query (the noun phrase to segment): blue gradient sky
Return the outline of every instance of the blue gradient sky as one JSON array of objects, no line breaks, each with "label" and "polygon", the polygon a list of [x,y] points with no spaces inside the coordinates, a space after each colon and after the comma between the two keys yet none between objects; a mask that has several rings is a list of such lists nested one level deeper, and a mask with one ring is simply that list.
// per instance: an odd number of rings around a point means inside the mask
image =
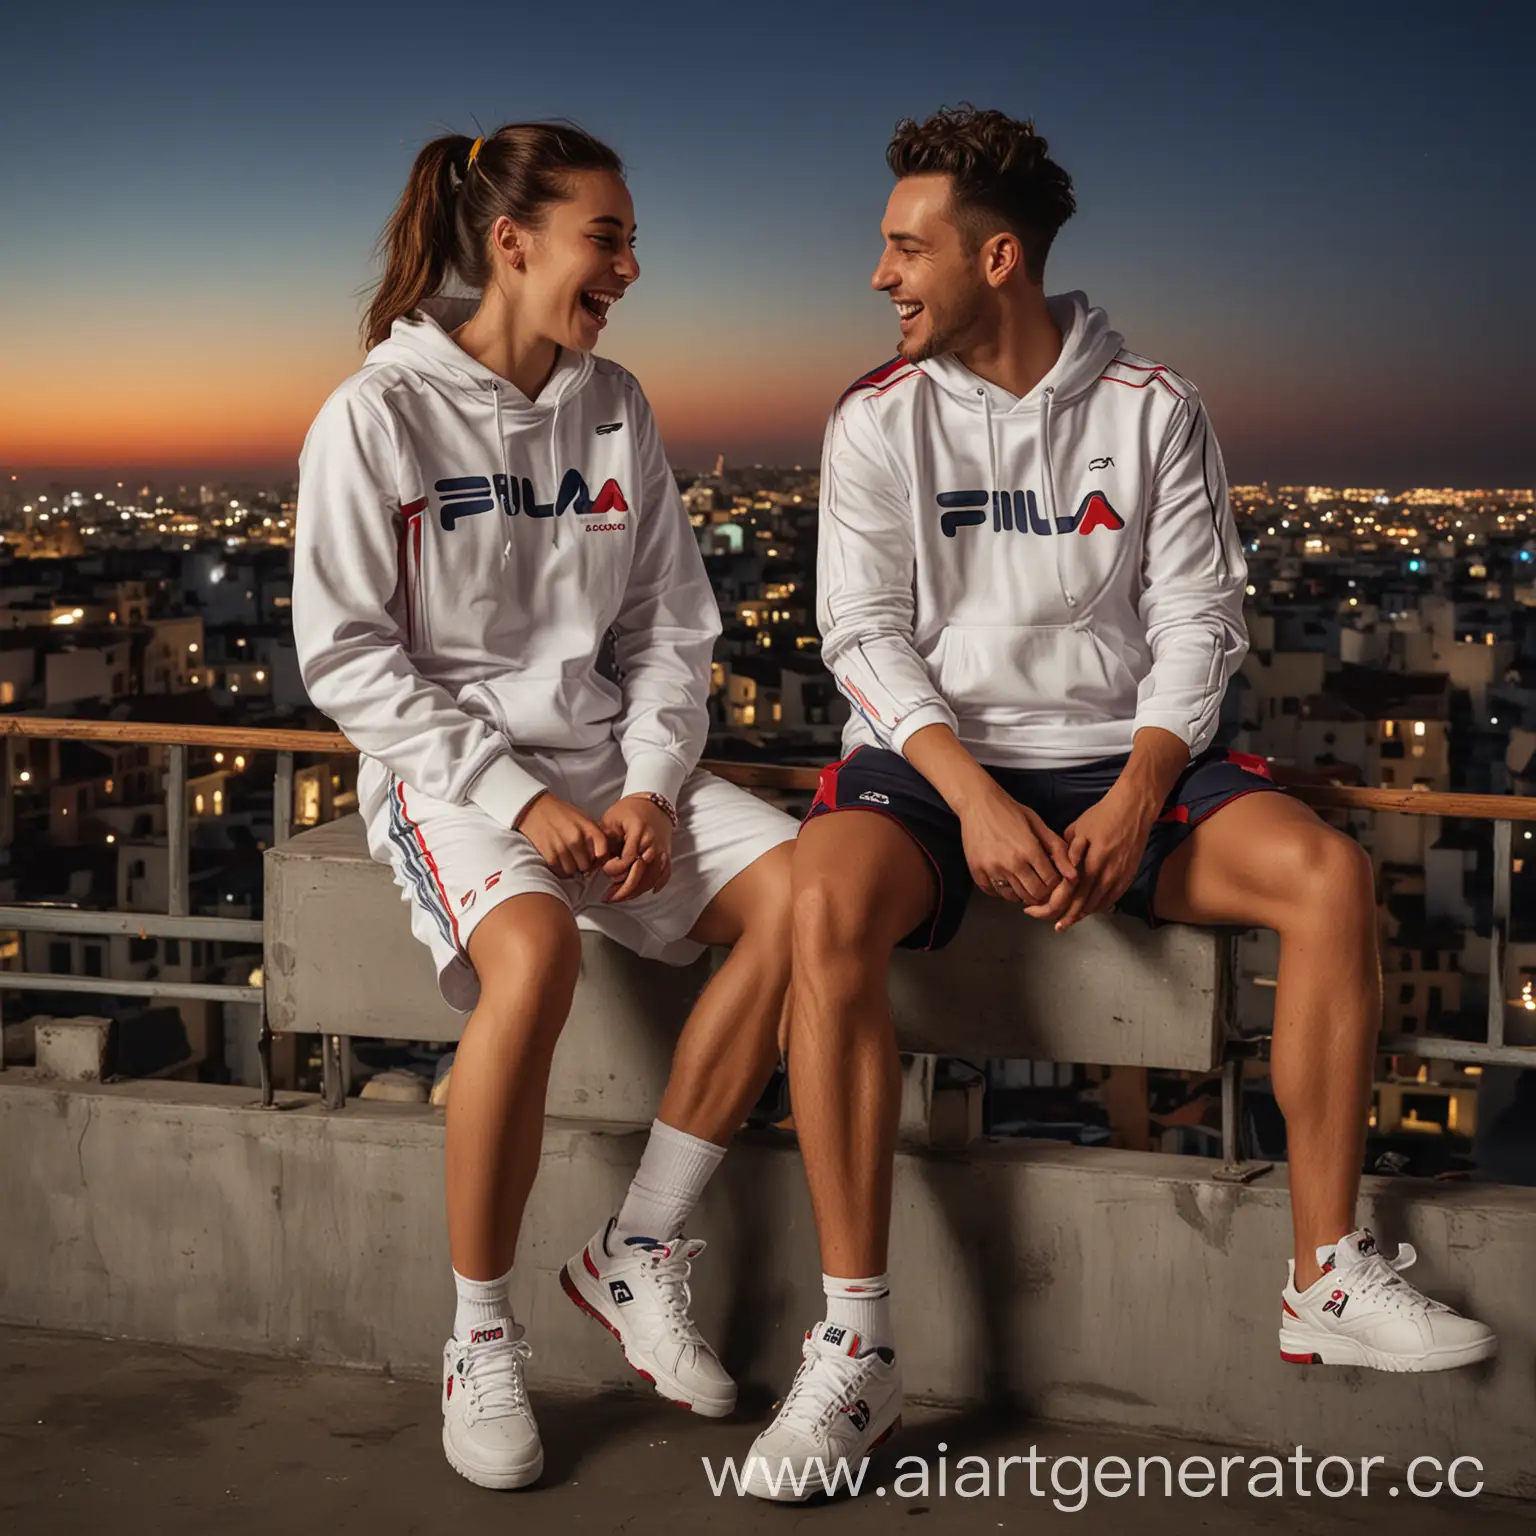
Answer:
[{"label": "blue gradient sky", "polygon": [[1529,485],[1536,476],[1527,356],[1536,337],[1532,120],[1525,100],[1536,60],[1529,6],[1511,3],[1250,6],[1130,3],[801,5],[382,4],[29,6],[6,21],[7,84],[0,94],[0,465],[188,470],[291,467],[308,420],[329,389],[357,364],[356,327],[374,239],[426,137],[520,117],[573,116],[613,144],[631,165],[644,278],[604,335],[603,349],[637,372],[656,405],[674,462],[806,459],[841,386],[895,350],[889,305],[868,291],[888,178],[882,152],[895,118],[965,99],[1034,117],[1076,182],[1080,211],[1057,242],[1048,287],[1084,287],[1137,348],[1191,375],[1207,397],[1234,479]]}]

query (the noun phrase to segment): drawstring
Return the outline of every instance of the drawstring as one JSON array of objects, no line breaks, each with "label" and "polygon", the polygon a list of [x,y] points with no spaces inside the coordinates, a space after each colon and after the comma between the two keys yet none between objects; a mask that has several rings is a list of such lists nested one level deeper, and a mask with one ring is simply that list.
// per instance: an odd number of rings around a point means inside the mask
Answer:
[{"label": "drawstring", "polygon": [[559,493],[562,481],[557,458],[557,434],[560,405],[560,395],[556,394],[549,439],[549,447],[551,471],[551,483],[554,488],[555,502],[553,519],[553,547],[559,548],[559,530],[560,518]]},{"label": "drawstring", "polygon": [[988,451],[988,468],[989,472],[988,485],[992,499],[992,509],[995,527],[1001,497],[1007,493],[998,485],[998,467],[996,449],[993,438],[992,417],[989,393],[983,388],[977,388],[983,402],[985,427]]},{"label": "drawstring", "polygon": [[1068,606],[1075,606],[1075,599],[1067,588],[1062,568],[1061,531],[1057,520],[1058,505],[1050,452],[1050,414],[1054,391],[1054,386],[1047,386],[1043,395],[1041,418],[1041,450],[1044,487],[1049,499],[1047,522],[1051,533],[1055,566],[1059,585]]},{"label": "drawstring", "polygon": [[[496,430],[506,496],[511,499],[513,492],[502,421],[499,386],[493,383],[492,388]],[[509,518],[505,520],[506,536],[502,553],[503,565],[510,559],[512,547],[511,522]]]}]

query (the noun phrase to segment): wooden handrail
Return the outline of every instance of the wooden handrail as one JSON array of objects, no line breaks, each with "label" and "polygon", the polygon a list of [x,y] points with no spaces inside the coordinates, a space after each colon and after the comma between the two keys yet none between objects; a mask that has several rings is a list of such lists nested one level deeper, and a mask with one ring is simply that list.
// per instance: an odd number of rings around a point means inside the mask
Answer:
[{"label": "wooden handrail", "polygon": [[[354,753],[358,750],[339,732],[210,726],[185,726],[139,722],[95,721],[0,714],[0,735],[147,745],[178,745],[280,752]],[[1284,766],[1274,767],[1275,781],[1298,799],[1317,809],[1351,810],[1536,823],[1536,798],[1507,795],[1489,795],[1293,783],[1287,783]],[[705,759],[701,766],[742,787],[807,791],[816,788],[819,768]]]}]

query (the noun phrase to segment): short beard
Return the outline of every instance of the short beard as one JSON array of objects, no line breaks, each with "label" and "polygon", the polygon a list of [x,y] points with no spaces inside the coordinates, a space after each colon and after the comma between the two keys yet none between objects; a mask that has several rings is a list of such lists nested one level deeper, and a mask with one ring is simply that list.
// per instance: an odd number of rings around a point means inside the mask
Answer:
[{"label": "short beard", "polygon": [[986,314],[986,296],[984,292],[972,291],[942,316],[929,308],[930,325],[928,339],[911,352],[903,345],[898,351],[908,363],[919,363],[958,349],[969,341],[984,325]]}]

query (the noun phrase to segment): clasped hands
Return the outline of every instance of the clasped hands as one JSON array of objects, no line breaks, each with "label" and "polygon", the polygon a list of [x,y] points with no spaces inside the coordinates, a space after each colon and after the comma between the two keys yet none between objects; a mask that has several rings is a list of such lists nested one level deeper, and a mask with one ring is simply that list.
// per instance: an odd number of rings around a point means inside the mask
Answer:
[{"label": "clasped hands", "polygon": [[599,871],[612,882],[602,901],[618,904],[665,887],[671,876],[671,847],[674,828],[667,814],[647,795],[633,794],[620,798],[596,820],[546,790],[527,806],[514,826],[529,840],[551,871],[563,878],[580,878]]}]

